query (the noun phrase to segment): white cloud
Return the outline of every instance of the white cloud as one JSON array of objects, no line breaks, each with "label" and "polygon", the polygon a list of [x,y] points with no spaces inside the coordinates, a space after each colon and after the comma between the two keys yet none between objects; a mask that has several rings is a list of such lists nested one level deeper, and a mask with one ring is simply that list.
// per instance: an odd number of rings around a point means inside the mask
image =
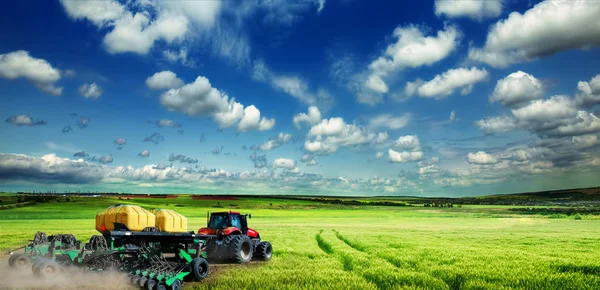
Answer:
[{"label": "white cloud", "polygon": [[454,90],[461,89],[461,94],[465,95],[471,92],[473,86],[477,83],[487,80],[489,73],[484,69],[477,69],[475,66],[470,69],[464,68],[451,69],[435,77],[431,81],[420,84],[414,91],[415,83],[407,83],[406,92],[416,92],[420,97],[442,99],[454,93]]},{"label": "white cloud", "polygon": [[84,83],[78,90],[79,94],[84,97],[86,98],[93,99],[98,99],[102,94],[102,89],[95,83],[90,84],[86,83]]},{"label": "white cloud", "polygon": [[384,154],[383,152],[377,152],[375,156],[376,159],[380,159],[383,158]]},{"label": "white cloud", "polygon": [[43,120],[35,120],[31,117],[28,115],[20,114],[22,115],[17,115],[7,118],[5,122],[11,124],[18,126],[32,126],[45,125],[47,122]]},{"label": "white cloud", "polygon": [[[363,127],[352,124],[347,124],[343,119],[338,117],[338,118],[323,119],[319,124],[313,126],[309,131],[305,144],[305,148],[308,152],[315,153],[334,153],[341,147],[366,146],[377,146],[386,143],[389,137],[387,132],[374,133]],[[312,136],[314,140],[309,140]]]},{"label": "white cloud", "polygon": [[575,101],[578,106],[584,107],[593,106],[600,103],[600,73],[594,77],[588,82],[582,81],[578,82],[577,87],[578,91],[576,96]]},{"label": "white cloud", "polygon": [[368,124],[369,129],[385,128],[393,130],[402,128],[408,125],[411,119],[411,113],[406,113],[402,115],[397,117],[390,114],[381,114],[369,119]]},{"label": "white cloud", "polygon": [[479,151],[475,153],[468,153],[467,160],[469,163],[473,164],[482,165],[495,164],[499,162],[499,160],[491,155],[483,151]]},{"label": "white cloud", "polygon": [[407,150],[420,151],[420,143],[419,138],[415,135],[405,135],[407,136],[402,136],[398,138],[399,139],[394,142],[395,147],[400,149]]},{"label": "white cloud", "polygon": [[272,164],[273,168],[282,168],[292,170],[295,168],[296,168],[296,163],[294,160],[286,158],[278,158],[274,160],[273,160]]},{"label": "white cloud", "polygon": [[183,80],[179,79],[176,74],[170,71],[162,71],[156,73],[150,77],[146,78],[146,85],[151,89],[157,90],[170,89],[180,88],[184,84]]},{"label": "white cloud", "polygon": [[578,111],[577,116],[573,121],[573,123],[562,125],[555,130],[558,135],[564,136],[581,135],[600,131],[600,119],[593,114],[585,111]]},{"label": "white cloud", "polygon": [[84,19],[88,19],[98,27],[102,27],[116,20],[121,17],[125,10],[123,6],[119,2],[111,0],[95,1],[65,0],[60,0],[68,16],[76,20]]},{"label": "white cloud", "polygon": [[244,115],[244,109],[243,105],[237,102],[231,101],[233,102],[229,102],[229,109],[224,112],[216,113],[214,117],[216,122],[219,126],[220,129],[229,128],[235,125]]},{"label": "white cloud", "polygon": [[260,112],[254,105],[250,105],[244,109],[244,113],[242,118],[238,124],[237,129],[238,132],[246,132],[250,130],[255,130],[264,131],[269,130],[273,128],[275,124],[275,119],[267,119],[264,117],[260,118],[261,116]]},{"label": "white cloud", "polygon": [[419,168],[418,173],[421,175],[425,175],[438,173],[440,172],[440,168],[437,165],[433,164],[434,165],[430,165],[422,167]]},{"label": "white cloud", "polygon": [[480,21],[486,18],[494,18],[500,16],[503,8],[503,0],[487,0],[483,1],[477,0],[435,0],[435,14],[440,17],[443,13],[447,17],[451,18],[466,17]]},{"label": "white cloud", "polygon": [[389,79],[394,77],[397,72],[409,68],[414,68],[426,65],[430,65],[447,57],[450,53],[454,51],[459,41],[460,33],[455,26],[447,25],[434,36],[425,36],[426,29],[412,25],[410,26],[401,26],[396,28],[393,33],[394,41],[388,45],[382,55],[370,63],[366,72],[359,74],[356,78],[360,79],[359,83],[352,86],[356,91],[357,102],[366,104],[373,105],[383,102],[382,94],[386,93],[390,90]]},{"label": "white cloud", "polygon": [[177,111],[192,116],[211,116],[217,113],[228,112],[229,110],[229,100],[227,95],[212,87],[208,79],[199,75],[193,83],[187,84],[179,88],[170,90],[161,95],[161,104],[170,111]]},{"label": "white cloud", "polygon": [[513,115],[517,121],[518,125],[526,129],[535,131],[552,129],[577,116],[577,111],[571,100],[566,96],[560,95],[544,100],[539,100],[533,101],[526,106],[512,110]]},{"label": "white cloud", "polygon": [[137,155],[143,158],[146,158],[150,156],[150,154],[149,150],[144,150],[142,151]]},{"label": "white cloud", "polygon": [[514,130],[517,126],[513,117],[491,117],[476,121],[475,124],[486,134],[492,134],[497,133],[508,132]]},{"label": "white cloud", "polygon": [[494,90],[494,91],[490,97],[490,102],[498,102],[507,107],[517,107],[525,105],[530,101],[540,99],[543,97],[543,90],[542,83],[533,76],[521,71],[517,71],[498,81]]},{"label": "white cloud", "polygon": [[316,159],[312,159],[305,165],[310,166],[317,166],[318,164],[318,163]]},{"label": "white cloud", "polygon": [[112,155],[105,155],[98,158],[98,162],[105,164],[111,163],[113,162],[113,158]]},{"label": "white cloud", "polygon": [[383,81],[379,75],[371,74],[365,82],[365,87],[375,92],[380,93],[386,93],[390,90],[389,89],[385,82]]},{"label": "white cloud", "polygon": [[282,75],[275,75],[271,73],[270,76],[270,81],[274,88],[281,90],[306,104],[319,107],[323,109],[328,109],[332,102],[332,98],[327,91],[321,89],[315,93],[310,91],[305,81],[297,77]]},{"label": "white cloud", "polygon": [[51,95],[58,96],[62,94],[63,87],[56,87],[55,83],[60,80],[61,76],[60,72],[57,68],[52,67],[50,63],[43,59],[32,58],[27,51],[20,50],[4,54],[0,54],[0,78],[10,79],[10,80],[22,77],[27,79],[33,83],[39,89]]},{"label": "white cloud", "polygon": [[[262,151],[267,151],[278,148],[285,144],[289,142],[291,138],[291,134],[281,132],[278,136],[267,141],[261,145],[260,145],[258,149]],[[305,162],[307,160],[301,159],[302,162]]]},{"label": "white cloud", "polygon": [[458,43],[459,31],[453,26],[446,26],[444,30],[438,31],[436,36],[425,36],[424,30],[416,26],[407,26],[394,29],[393,36],[397,40],[388,46],[383,55],[379,57],[368,66],[375,75],[382,76],[407,68],[413,68],[425,65],[430,65],[448,56],[456,47]]},{"label": "white cloud", "polygon": [[163,51],[163,58],[169,62],[171,63],[175,63],[179,62],[183,65],[189,67],[194,67],[196,64],[194,60],[188,57],[188,53],[187,50],[182,48],[177,51],[171,50],[167,50]]},{"label": "white cloud", "polygon": [[158,1],[157,5],[164,9],[164,10],[178,15],[178,17],[184,17],[204,28],[211,27],[215,24],[216,20],[222,9],[222,1]]},{"label": "white cloud", "polygon": [[484,48],[471,48],[469,52],[469,59],[484,62],[495,67],[505,67],[511,64],[534,60],[546,56],[552,55],[562,51],[574,49],[584,49],[600,45],[600,25],[597,25],[600,12],[600,6],[594,1],[543,1],[524,13],[512,12],[507,19],[501,20],[490,28]]},{"label": "white cloud", "polygon": [[318,0],[318,5],[317,12],[320,13],[324,8],[326,1],[327,0]]},{"label": "white cloud", "polygon": [[455,111],[451,111],[450,115],[448,120],[451,121],[455,121],[456,119],[456,113]]},{"label": "white cloud", "polygon": [[175,89],[171,89],[161,95],[161,104],[170,111],[176,111],[191,116],[198,116],[213,117],[220,128],[228,128],[234,126],[237,122],[237,132],[246,132],[250,130],[256,130],[263,131],[270,130],[275,124],[275,119],[260,118],[260,111],[253,105],[244,108],[244,106],[233,99],[229,99],[228,95],[211,86],[209,80],[204,77],[200,76],[192,83],[186,84],[179,88]]},{"label": "white cloud", "polygon": [[413,161],[417,161],[423,158],[423,153],[420,151],[406,151],[398,152],[391,149],[389,149],[388,152],[388,161],[392,163],[404,163]]},{"label": "white cloud", "polygon": [[322,117],[320,110],[315,106],[310,106],[308,109],[308,114],[302,113],[294,115],[293,120],[293,122],[296,128],[300,128],[300,124],[302,123],[306,123],[312,126],[320,122]]}]

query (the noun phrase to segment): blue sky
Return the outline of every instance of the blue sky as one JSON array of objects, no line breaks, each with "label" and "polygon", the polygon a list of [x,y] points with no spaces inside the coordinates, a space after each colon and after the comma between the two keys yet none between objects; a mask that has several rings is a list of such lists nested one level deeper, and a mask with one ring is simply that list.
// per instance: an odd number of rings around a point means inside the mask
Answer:
[{"label": "blue sky", "polygon": [[34,6],[16,1],[5,4],[0,21],[3,40],[0,44],[0,114],[6,120],[0,127],[0,190],[108,190],[150,193],[179,192],[210,193],[462,196],[596,186],[600,159],[600,121],[597,117],[600,100],[600,28],[600,4],[592,1],[350,1],[115,1],[42,1]]}]

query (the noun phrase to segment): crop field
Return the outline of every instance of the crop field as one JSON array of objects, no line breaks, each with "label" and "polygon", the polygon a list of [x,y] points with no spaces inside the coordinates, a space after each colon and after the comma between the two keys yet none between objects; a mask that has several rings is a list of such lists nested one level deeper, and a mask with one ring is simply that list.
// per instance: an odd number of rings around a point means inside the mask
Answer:
[{"label": "crop field", "polygon": [[4,251],[24,245],[40,229],[50,234],[72,233],[82,240],[86,240],[95,233],[94,218],[97,212],[115,203],[134,203],[149,209],[158,208],[171,208],[188,217],[189,230],[194,230],[205,225],[207,211],[235,210],[253,214],[248,224],[260,232],[262,238],[271,242],[274,248],[274,257],[270,262],[255,262],[245,265],[219,265],[213,267],[208,279],[200,283],[184,283],[184,289],[493,289],[598,289],[600,282],[600,220],[591,215],[574,218],[552,218],[540,215],[527,215],[508,210],[507,206],[464,206],[460,208],[430,208],[418,206],[397,206],[339,205],[300,200],[268,198],[244,198],[237,200],[195,200],[183,196],[176,199],[142,199],[120,200],[116,198],[72,198],[68,201],[42,203],[16,208],[0,210],[0,250]]}]

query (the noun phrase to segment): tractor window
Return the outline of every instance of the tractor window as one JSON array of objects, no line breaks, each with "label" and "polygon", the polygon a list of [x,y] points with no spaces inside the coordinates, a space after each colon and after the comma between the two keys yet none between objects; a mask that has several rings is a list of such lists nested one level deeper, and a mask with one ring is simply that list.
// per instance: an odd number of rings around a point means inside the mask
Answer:
[{"label": "tractor window", "polygon": [[239,215],[232,215],[232,226],[237,228],[240,229],[242,228],[240,217]]},{"label": "tractor window", "polygon": [[214,229],[223,229],[227,227],[228,225],[228,216],[226,215],[212,215],[210,220],[209,227],[209,228]]}]

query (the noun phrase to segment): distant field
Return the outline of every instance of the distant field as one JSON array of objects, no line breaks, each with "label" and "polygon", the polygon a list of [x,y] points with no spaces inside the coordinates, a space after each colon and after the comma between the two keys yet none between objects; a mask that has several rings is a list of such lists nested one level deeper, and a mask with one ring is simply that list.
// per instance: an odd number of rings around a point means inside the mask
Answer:
[{"label": "distant field", "polygon": [[25,244],[37,230],[45,230],[48,234],[73,233],[80,239],[86,239],[95,234],[94,217],[97,212],[115,203],[135,203],[147,208],[172,208],[188,217],[190,229],[196,229],[206,224],[206,211],[237,210],[253,214],[249,225],[259,231],[264,239],[271,241],[274,247],[274,257],[270,262],[222,267],[202,283],[185,283],[186,289],[317,289],[591,289],[598,289],[600,282],[600,222],[592,215],[575,218],[550,218],[540,215],[523,215],[507,209],[515,206],[464,206],[460,208],[443,208],[367,206],[353,206],[318,203],[313,201],[258,198],[242,198],[238,200],[192,200],[189,196],[175,199],[142,199],[120,200],[113,198],[73,198],[68,201],[44,203],[12,209],[0,210],[0,250],[4,251]]}]

